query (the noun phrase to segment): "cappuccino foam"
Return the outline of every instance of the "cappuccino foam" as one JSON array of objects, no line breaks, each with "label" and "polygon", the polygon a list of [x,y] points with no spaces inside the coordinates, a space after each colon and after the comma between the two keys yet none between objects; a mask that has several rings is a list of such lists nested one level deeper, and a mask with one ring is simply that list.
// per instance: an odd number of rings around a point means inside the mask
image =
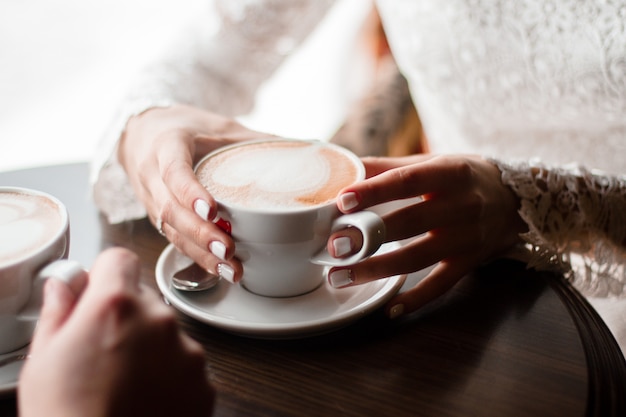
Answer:
[{"label": "cappuccino foam", "polygon": [[47,197],[16,192],[0,192],[0,265],[8,264],[13,261],[25,258],[50,242],[58,233],[62,226],[62,218],[58,205]]},{"label": "cappuccino foam", "polygon": [[294,209],[324,204],[333,200],[341,189],[355,182],[358,178],[358,168],[348,156],[333,148],[312,142],[278,141],[256,143],[232,148],[219,153],[206,160],[198,167],[196,174],[199,180],[218,201],[245,207],[265,209]]}]

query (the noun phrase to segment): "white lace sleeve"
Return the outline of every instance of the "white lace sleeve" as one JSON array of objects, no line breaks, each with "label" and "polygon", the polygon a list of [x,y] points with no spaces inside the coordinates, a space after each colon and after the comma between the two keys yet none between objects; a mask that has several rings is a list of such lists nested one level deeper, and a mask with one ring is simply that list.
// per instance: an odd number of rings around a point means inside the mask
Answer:
[{"label": "white lace sleeve", "polygon": [[501,170],[503,182],[511,188],[521,201],[520,214],[529,227],[529,231],[521,237],[529,244],[531,251],[530,266],[542,269],[557,269],[566,274],[580,291],[589,296],[626,296],[626,176],[615,176],[596,171],[590,171],[578,165],[558,168],[548,167],[537,161],[509,163],[492,159]]},{"label": "white lace sleeve", "polygon": [[[332,0],[250,0],[246,1],[214,0],[212,16],[199,16],[161,60],[151,65],[139,75],[102,140],[92,163],[91,181],[94,201],[110,222],[115,223],[145,216],[145,210],[136,198],[123,169],[117,161],[116,154],[117,142],[122,133],[129,118],[150,108],[170,106],[174,103],[183,103],[230,116],[243,115],[252,108],[256,90],[275,70],[291,50],[298,46],[320,21],[332,4]],[[211,17],[217,17],[215,26],[208,23],[212,21]]]}]

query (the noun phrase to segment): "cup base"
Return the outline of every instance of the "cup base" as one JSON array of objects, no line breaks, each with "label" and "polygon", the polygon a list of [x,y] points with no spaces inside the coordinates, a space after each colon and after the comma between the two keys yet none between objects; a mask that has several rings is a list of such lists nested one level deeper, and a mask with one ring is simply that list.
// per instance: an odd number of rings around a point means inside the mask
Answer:
[{"label": "cup base", "polygon": [[323,280],[319,280],[321,281],[314,287],[310,289],[305,290],[305,291],[294,294],[285,294],[278,292],[267,293],[262,291],[254,291],[244,284],[241,284],[241,287],[252,294],[264,297],[271,298],[293,298],[302,296],[310,293],[316,290],[323,285]]}]

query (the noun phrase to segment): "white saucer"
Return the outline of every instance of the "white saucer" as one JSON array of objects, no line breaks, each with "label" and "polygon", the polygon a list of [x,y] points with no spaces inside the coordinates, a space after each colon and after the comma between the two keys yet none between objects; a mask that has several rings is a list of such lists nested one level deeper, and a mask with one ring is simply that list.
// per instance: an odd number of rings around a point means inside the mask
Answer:
[{"label": "white saucer", "polygon": [[[14,393],[17,387],[18,380],[24,361],[20,360],[0,367],[0,398],[10,394]],[[0,355],[0,361],[8,357],[28,353],[29,345],[25,346],[25,347],[9,353]]]},{"label": "white saucer", "polygon": [[[174,289],[171,285],[171,277],[176,271],[175,265],[176,249],[170,243],[161,254],[156,265],[156,278],[159,289],[170,304],[183,313],[197,320],[232,333],[256,338],[283,339],[307,337],[332,331],[351,323],[380,307],[398,291],[404,282],[405,276],[396,276],[349,288],[335,289],[325,283],[312,292],[300,296],[287,298],[273,298],[256,295],[248,291],[239,285],[233,285],[222,280],[213,289],[199,292],[184,292]],[[386,252],[399,247],[397,243],[384,244],[378,252]]]}]

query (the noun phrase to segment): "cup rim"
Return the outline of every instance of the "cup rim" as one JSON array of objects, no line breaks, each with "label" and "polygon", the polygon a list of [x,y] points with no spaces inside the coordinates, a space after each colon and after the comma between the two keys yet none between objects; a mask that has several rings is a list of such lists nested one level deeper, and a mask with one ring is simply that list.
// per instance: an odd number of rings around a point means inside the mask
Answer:
[{"label": "cup rim", "polygon": [[66,205],[58,198],[46,192],[26,187],[14,186],[0,186],[0,193],[10,193],[8,192],[18,193],[47,198],[48,199],[55,203],[59,210],[58,211],[61,217],[61,226],[55,234],[43,245],[39,247],[36,251],[32,252],[28,255],[22,256],[0,264],[0,270],[5,270],[11,268],[29,258],[35,257],[49,249],[52,246],[66,233],[69,225],[69,214]]},{"label": "cup rim", "polygon": [[[362,161],[358,156],[348,149],[339,145],[329,142],[316,139],[275,138],[261,138],[238,142],[215,149],[201,158],[194,166],[194,173],[196,173],[201,164],[208,159],[218,154],[234,148],[255,144],[273,142],[291,142],[319,144],[330,147],[341,153],[352,160],[357,170],[357,180],[350,185],[365,179],[366,172]],[[299,214],[318,210],[330,206],[336,205],[337,198],[336,197],[324,203],[310,206],[283,208],[273,208],[269,209],[261,208],[252,208],[236,204],[224,202],[213,196],[218,205],[229,210],[235,210],[242,213],[253,213],[261,215],[278,215],[282,216],[292,214]]]}]

